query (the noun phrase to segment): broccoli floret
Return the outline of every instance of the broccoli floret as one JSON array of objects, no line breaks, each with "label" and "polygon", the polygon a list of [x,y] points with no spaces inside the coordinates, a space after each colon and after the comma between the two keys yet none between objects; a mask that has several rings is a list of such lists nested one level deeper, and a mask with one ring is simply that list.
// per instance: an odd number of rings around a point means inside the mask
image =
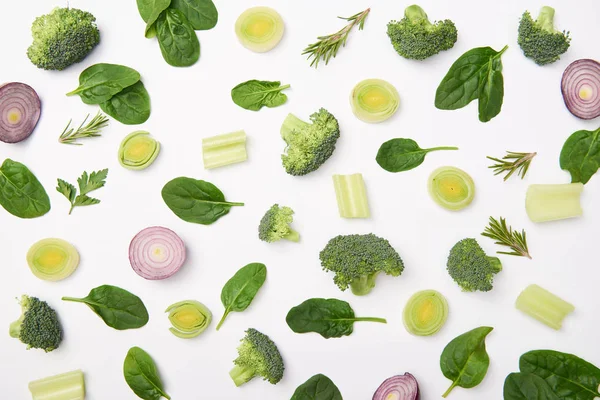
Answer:
[{"label": "broccoli floret", "polygon": [[481,291],[487,292],[493,288],[492,283],[494,275],[502,270],[502,266],[500,260],[496,257],[487,256],[475,239],[467,238],[456,243],[450,251],[447,263],[447,270],[454,281],[466,292]]},{"label": "broccoli floret", "polygon": [[249,381],[256,376],[261,376],[264,380],[268,380],[271,384],[276,384],[282,379],[284,371],[284,366],[282,358],[276,345],[268,336],[250,327],[246,332],[246,336],[241,341],[241,345],[237,348],[239,356],[234,361],[235,367],[230,371],[230,375],[236,386],[240,386]]},{"label": "broccoli floret", "polygon": [[349,287],[354,295],[366,295],[373,289],[377,275],[381,272],[393,276],[398,276],[402,273],[404,266],[400,256],[387,240],[372,234],[340,235],[330,240],[326,246],[320,253],[321,264],[324,270],[335,272],[334,281],[343,292]]},{"label": "broccoli floret", "polygon": [[33,44],[27,49],[27,54],[32,63],[40,68],[48,70],[62,70],[69,66],[82,60],[88,55],[99,42],[100,38],[98,29],[95,23],[96,19],[91,13],[77,9],[67,8],[56,8],[50,13],[36,18],[32,25]]},{"label": "broccoli floret", "polygon": [[405,16],[399,21],[390,21],[387,26],[387,33],[391,41],[393,46],[399,55],[408,59],[422,60],[432,56],[442,51],[452,48],[457,40],[457,30],[453,22],[448,19],[431,23],[423,9],[417,5],[413,5],[405,8]]},{"label": "broccoli floret", "polygon": [[277,204],[274,204],[265,214],[261,219],[258,230],[259,232],[259,239],[266,242],[275,242],[284,239],[295,242],[299,242],[299,234],[289,226],[293,221],[293,217],[294,211],[288,207],[281,207]]},{"label": "broccoli floret", "polygon": [[541,65],[552,63],[558,60],[560,55],[566,52],[569,48],[571,39],[568,32],[555,30],[553,22],[555,11],[552,7],[543,6],[539,14],[537,20],[533,20],[529,12],[525,11],[520,22],[518,32],[518,43],[523,51],[525,56],[533,60],[536,64]]},{"label": "broccoli floret", "polygon": [[300,175],[305,175],[319,168],[332,154],[335,149],[336,142],[340,135],[338,122],[336,118],[325,109],[321,108],[320,110],[310,116],[310,123],[301,120],[291,113],[287,116],[281,128],[281,135],[283,139],[287,144],[285,151],[287,153],[282,155],[283,166],[288,174],[297,176]]},{"label": "broccoli floret", "polygon": [[26,345],[28,349],[33,348],[43,349],[47,352],[52,351],[59,347],[62,340],[62,328],[58,319],[57,313],[47,303],[36,298],[23,295],[19,302],[22,309],[22,313],[21,317],[10,325],[9,333],[11,337],[17,338]]}]

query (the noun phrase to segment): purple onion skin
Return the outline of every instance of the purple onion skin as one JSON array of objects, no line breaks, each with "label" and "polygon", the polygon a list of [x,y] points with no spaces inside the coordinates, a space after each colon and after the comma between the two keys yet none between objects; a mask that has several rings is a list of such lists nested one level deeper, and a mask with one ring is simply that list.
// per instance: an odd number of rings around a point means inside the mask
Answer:
[{"label": "purple onion skin", "polygon": [[[561,89],[565,105],[572,114],[577,117],[586,120],[593,119],[600,116],[600,63],[591,59],[581,59],[573,62],[566,68],[562,76],[561,85]],[[579,90],[582,85],[587,85],[593,88],[594,92],[594,97],[586,101],[579,98]]]},{"label": "purple onion skin", "polygon": [[420,396],[417,379],[410,373],[406,373],[403,375],[399,375],[393,376],[385,380],[378,388],[374,394],[372,400],[385,400],[389,393],[400,387],[403,391],[402,396],[398,400],[419,400]]},{"label": "purple onion skin", "polygon": [[[28,85],[18,82],[11,82],[0,85],[0,141],[7,143],[15,143],[20,142],[28,138],[33,132],[39,120],[41,112],[41,102],[35,90]],[[21,120],[14,126],[6,120],[6,113],[13,108],[18,109],[21,113]]]}]

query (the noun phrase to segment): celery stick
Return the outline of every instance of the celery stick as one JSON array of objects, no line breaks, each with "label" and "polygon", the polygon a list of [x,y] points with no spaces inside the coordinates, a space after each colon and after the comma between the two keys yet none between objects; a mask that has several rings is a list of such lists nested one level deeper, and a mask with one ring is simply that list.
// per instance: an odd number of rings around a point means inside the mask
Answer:
[{"label": "celery stick", "polygon": [[53,376],[30,382],[29,387],[33,400],[85,400],[85,389],[84,376],[82,370],[73,371]]},{"label": "celery stick", "polygon": [[558,331],[562,326],[562,321],[567,315],[575,310],[574,306],[548,291],[535,284],[532,284],[522,291],[516,301],[516,308],[552,328]]},{"label": "celery stick", "polygon": [[369,218],[370,214],[366,190],[362,174],[358,173],[350,175],[333,175],[333,179],[340,216],[344,218]]},{"label": "celery stick", "polygon": [[526,198],[526,211],[531,221],[536,222],[543,222],[570,218],[582,215],[583,212],[580,203],[580,197],[583,190],[583,183],[572,183],[570,184],[562,184],[530,185],[527,191]]},{"label": "celery stick", "polygon": [[247,159],[246,144],[246,133],[242,130],[234,132],[215,136],[203,139],[202,141],[204,168],[209,169],[215,168],[245,161]]}]

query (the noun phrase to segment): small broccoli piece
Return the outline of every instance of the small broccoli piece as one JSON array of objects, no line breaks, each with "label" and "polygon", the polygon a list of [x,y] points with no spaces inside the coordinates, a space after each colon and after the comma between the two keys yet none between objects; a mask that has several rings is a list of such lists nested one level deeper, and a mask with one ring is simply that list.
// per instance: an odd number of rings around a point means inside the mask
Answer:
[{"label": "small broccoli piece", "polygon": [[58,319],[57,313],[47,303],[36,298],[23,295],[19,302],[22,309],[22,313],[21,317],[10,325],[9,333],[11,337],[17,338],[26,345],[28,349],[33,348],[43,349],[47,352],[52,351],[59,347],[62,340],[62,328]]},{"label": "small broccoli piece", "polygon": [[281,207],[277,204],[274,204],[265,214],[261,219],[258,230],[259,232],[259,239],[266,242],[275,242],[284,239],[295,242],[299,242],[299,234],[289,226],[293,221],[293,217],[294,211],[288,207]]},{"label": "small broccoli piece", "polygon": [[310,116],[310,123],[301,120],[291,113],[287,116],[281,128],[281,136],[287,144],[285,151],[287,153],[282,155],[283,166],[288,174],[297,176],[301,175],[305,175],[319,168],[332,154],[335,149],[336,142],[340,135],[338,122],[336,118],[325,109],[321,108]]},{"label": "small broccoli piece", "polygon": [[452,48],[457,40],[457,30],[453,22],[448,19],[431,23],[427,15],[423,9],[417,5],[413,5],[405,8],[405,16],[399,21],[390,21],[387,26],[387,33],[391,41],[393,46],[399,55],[408,59],[423,60],[445,50]]},{"label": "small broccoli piece", "polygon": [[230,371],[230,375],[237,387],[249,381],[256,376],[261,376],[264,380],[268,380],[271,384],[276,384],[282,379],[284,371],[284,366],[282,358],[278,349],[274,342],[266,335],[250,327],[246,332],[246,336],[241,340],[242,344],[237,348],[239,356],[234,361],[235,367]]},{"label": "small broccoli piece", "polygon": [[555,30],[553,22],[555,11],[552,7],[543,6],[539,14],[537,20],[533,21],[529,11],[525,11],[521,19],[518,30],[518,43],[523,51],[525,56],[533,60],[536,64],[541,65],[552,63],[558,60],[561,54],[565,53],[569,48],[571,39],[568,32]]},{"label": "small broccoli piece", "polygon": [[502,266],[500,260],[496,257],[487,256],[475,239],[467,238],[456,243],[450,251],[447,263],[447,269],[450,275],[457,284],[461,287],[463,291],[471,292],[476,291],[488,291],[493,288],[492,283],[494,275],[502,270]]},{"label": "small broccoli piece", "polygon": [[320,258],[323,269],[337,273],[333,280],[343,292],[349,287],[354,295],[366,295],[373,289],[377,275],[381,272],[393,276],[398,276],[402,273],[404,266],[400,256],[387,240],[372,234],[339,235],[330,240],[326,246],[320,253]]},{"label": "small broccoli piece", "polygon": [[33,44],[27,49],[27,54],[32,63],[40,68],[48,70],[62,70],[73,64],[81,61],[88,55],[99,42],[100,38],[98,29],[95,23],[96,19],[91,13],[77,9],[69,8],[54,8],[51,13],[36,18],[32,25]]}]

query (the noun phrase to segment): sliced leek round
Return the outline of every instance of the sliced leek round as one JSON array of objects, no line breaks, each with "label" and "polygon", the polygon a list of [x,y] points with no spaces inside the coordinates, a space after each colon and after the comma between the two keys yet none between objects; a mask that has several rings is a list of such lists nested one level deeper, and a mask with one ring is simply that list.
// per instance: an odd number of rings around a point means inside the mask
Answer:
[{"label": "sliced leek round", "polygon": [[405,327],[409,333],[419,336],[429,336],[438,332],[446,321],[448,313],[448,305],[444,296],[440,293],[434,290],[424,290],[416,293],[408,300],[403,312],[403,320]]},{"label": "sliced leek round", "polygon": [[282,18],[274,9],[267,7],[253,7],[243,12],[238,18],[235,24],[235,32],[241,44],[249,50],[260,53],[269,51],[278,45],[284,34],[284,23]]},{"label": "sliced leek round", "polygon": [[27,262],[33,274],[40,279],[48,281],[59,281],[64,279],[71,275],[78,267],[80,259],[79,253],[73,245],[63,239],[53,238],[47,238],[39,241],[31,246],[26,256]]},{"label": "sliced leek round", "polygon": [[385,121],[394,115],[398,108],[400,102],[399,95],[395,87],[387,81],[379,79],[367,79],[358,83],[351,92],[350,99],[352,110],[356,117],[365,122],[372,123],[377,123]]},{"label": "sliced leek round", "polygon": [[150,166],[157,157],[160,150],[160,143],[151,137],[148,131],[135,131],[126,136],[120,144],[118,156],[120,164],[127,169],[136,170],[141,170]]},{"label": "sliced leek round", "polygon": [[449,210],[456,211],[460,210],[468,206],[473,200],[475,193],[475,185],[473,179],[464,171],[455,167],[445,166],[437,169],[430,175],[428,183],[429,194],[436,203]]},{"label": "sliced leek round", "polygon": [[193,338],[201,334],[210,324],[212,320],[212,314],[208,308],[198,301],[192,300],[186,300],[170,305],[165,312],[169,313],[168,318],[172,325],[169,329],[175,336],[186,339]]}]

